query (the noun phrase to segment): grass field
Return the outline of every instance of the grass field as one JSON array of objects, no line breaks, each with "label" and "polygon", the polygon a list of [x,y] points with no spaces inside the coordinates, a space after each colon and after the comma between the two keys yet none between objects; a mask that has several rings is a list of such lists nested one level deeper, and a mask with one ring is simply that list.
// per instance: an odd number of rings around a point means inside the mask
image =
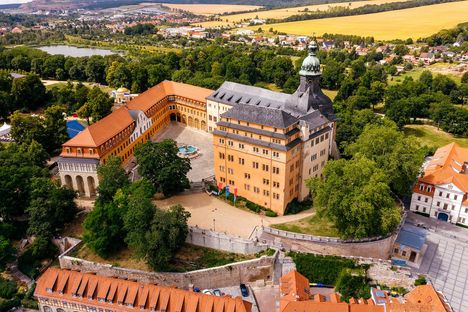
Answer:
[{"label": "grass field", "polygon": [[[428,36],[437,32],[442,29],[451,28],[462,22],[468,22],[468,1],[461,1],[434,5],[372,14],[331,18],[265,25],[263,27],[268,30],[271,26],[274,30],[291,34],[300,35],[316,35],[320,36],[327,33],[367,36],[372,36],[380,40],[403,39],[411,38],[415,39]],[[251,29],[257,29],[259,26],[252,26]]]},{"label": "grass field", "polygon": [[388,76],[388,84],[393,85],[400,83],[407,77],[411,77],[415,80],[418,80],[421,74],[425,70],[430,70],[434,75],[441,74],[445,75],[454,80],[457,84],[461,83],[462,72],[449,70],[455,67],[455,64],[444,63],[436,63],[426,67],[416,68],[399,76],[394,77]]},{"label": "grass field", "polygon": [[335,227],[331,221],[325,218],[321,218],[315,214],[315,215],[296,221],[285,223],[272,225],[272,227],[278,229],[293,232],[320,236],[337,237],[338,233]]},{"label": "grass field", "polygon": [[233,25],[244,20],[250,20],[257,17],[261,19],[275,18],[278,19],[285,18],[294,15],[304,13],[305,8],[309,11],[317,11],[315,10],[325,11],[333,7],[344,7],[355,8],[369,4],[380,4],[392,2],[405,1],[403,0],[370,0],[368,1],[342,2],[326,4],[304,6],[267,10],[265,11],[244,13],[226,16],[222,16],[220,21],[213,21],[202,23],[203,27],[213,27]]},{"label": "grass field", "polygon": [[261,8],[261,6],[247,5],[239,5],[217,4],[170,4],[166,3],[163,5],[172,9],[188,11],[189,12],[200,15],[215,15],[225,13],[233,13],[241,11],[254,10]]},{"label": "grass field", "polygon": [[468,147],[468,138],[457,138],[450,134],[436,128],[436,127],[428,125],[408,125],[403,128],[406,135],[410,135],[415,136],[422,145],[426,145],[430,147],[435,147],[437,148],[446,145],[450,143],[455,142],[459,144],[463,147]]}]

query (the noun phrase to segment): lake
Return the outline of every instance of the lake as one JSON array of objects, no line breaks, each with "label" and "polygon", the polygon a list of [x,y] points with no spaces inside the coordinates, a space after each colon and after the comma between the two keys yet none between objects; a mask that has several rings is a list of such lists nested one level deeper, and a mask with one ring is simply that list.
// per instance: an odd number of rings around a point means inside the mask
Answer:
[{"label": "lake", "polygon": [[113,51],[105,49],[91,48],[81,48],[72,46],[64,45],[53,45],[49,46],[38,47],[38,49],[48,53],[52,55],[61,55],[75,57],[87,57],[95,55],[99,55],[103,56],[115,54]]}]

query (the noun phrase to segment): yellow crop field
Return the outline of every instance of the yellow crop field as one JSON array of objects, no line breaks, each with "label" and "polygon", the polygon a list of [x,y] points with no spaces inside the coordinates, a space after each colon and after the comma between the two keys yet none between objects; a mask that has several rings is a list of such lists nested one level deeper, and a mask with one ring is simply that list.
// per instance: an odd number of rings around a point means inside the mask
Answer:
[{"label": "yellow crop field", "polygon": [[[319,36],[325,33],[343,34],[365,36],[372,36],[380,40],[403,39],[411,38],[415,39],[428,36],[441,30],[451,28],[462,22],[468,22],[468,1],[461,1],[400,10],[371,14],[331,18],[284,23],[265,25],[263,27],[268,29],[271,27],[275,30],[289,34],[302,35],[315,35]],[[250,28],[257,30],[258,26]]]},{"label": "yellow crop field", "polygon": [[[370,4],[381,4],[393,2],[400,2],[406,0],[369,0],[365,1],[343,2],[316,5],[312,5],[297,7],[293,7],[254,12],[243,13],[221,17],[221,21],[211,21],[200,24],[204,27],[231,26],[239,22],[256,18],[262,19],[275,18],[279,19],[288,17],[294,15],[304,13],[304,10],[313,11],[319,10],[324,11],[334,7],[344,7],[355,8]],[[179,6],[193,6],[191,5],[176,5]],[[164,4],[167,6],[176,6],[174,5]],[[234,12],[233,10],[228,12]]]},{"label": "yellow crop field", "polygon": [[262,7],[261,6],[247,5],[236,5],[214,4],[170,4],[164,3],[163,5],[172,9],[184,10],[190,12],[194,14],[203,15],[214,15],[218,14],[251,10],[255,10]]}]

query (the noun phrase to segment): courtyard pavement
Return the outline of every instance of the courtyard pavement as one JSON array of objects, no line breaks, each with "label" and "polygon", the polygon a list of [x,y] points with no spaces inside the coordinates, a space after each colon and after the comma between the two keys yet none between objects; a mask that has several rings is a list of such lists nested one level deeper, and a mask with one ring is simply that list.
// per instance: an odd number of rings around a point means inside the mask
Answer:
[{"label": "courtyard pavement", "polygon": [[185,209],[191,213],[191,217],[188,224],[192,226],[197,226],[204,229],[214,230],[232,235],[248,238],[256,226],[267,226],[273,224],[288,222],[298,220],[310,216],[314,213],[310,210],[304,211],[298,214],[275,217],[274,218],[259,215],[244,209],[236,208],[217,198],[204,193],[196,193],[192,194],[183,194],[160,200],[155,201],[156,206],[163,208],[180,203]]},{"label": "courtyard pavement", "polygon": [[187,176],[191,182],[199,182],[203,179],[210,177],[214,175],[214,158],[213,151],[212,136],[210,133],[185,126],[179,123],[173,122],[162,131],[152,138],[152,141],[161,141],[165,139],[172,139],[177,142],[178,146],[185,145],[193,145],[199,149],[200,154],[197,158],[191,159],[192,170],[190,170]]},{"label": "courtyard pavement", "polygon": [[428,220],[427,217],[417,215],[410,212],[407,222],[415,224],[420,222],[430,226],[426,242],[428,246],[423,260],[419,269],[413,269],[414,274],[423,274],[429,277],[436,289],[443,293],[454,310],[459,312],[468,311],[468,243],[466,239],[468,229],[463,228],[433,219]]}]

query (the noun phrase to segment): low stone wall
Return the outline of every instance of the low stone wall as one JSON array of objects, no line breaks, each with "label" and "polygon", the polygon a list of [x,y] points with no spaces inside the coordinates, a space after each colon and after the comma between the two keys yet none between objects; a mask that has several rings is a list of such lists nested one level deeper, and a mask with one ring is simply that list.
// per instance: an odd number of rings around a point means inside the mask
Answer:
[{"label": "low stone wall", "polygon": [[395,231],[385,237],[381,236],[356,240],[344,240],[334,237],[330,237],[316,236],[280,230],[268,227],[259,228],[254,231],[251,236],[257,237],[260,242],[276,248],[288,250],[329,255],[333,255],[349,257],[358,257],[378,259],[389,259],[391,255],[394,243],[398,234],[406,219],[406,212],[404,212],[400,223]]},{"label": "low stone wall", "polygon": [[277,251],[274,256],[263,256],[259,258],[218,267],[182,273],[162,272],[150,272],[119,267],[107,264],[98,263],[82,259],[69,256],[73,251],[81,246],[80,242],[58,257],[61,269],[68,269],[77,271],[97,273],[100,275],[108,276],[168,286],[175,286],[182,289],[187,289],[193,286],[201,288],[214,288],[227,287],[244,283],[252,283],[262,279],[265,283],[273,280],[275,261],[278,255]]},{"label": "low stone wall", "polygon": [[253,240],[230,236],[226,234],[207,230],[201,229],[197,227],[190,227],[189,234],[187,235],[186,242],[195,245],[219,250],[236,253],[245,254],[254,254],[265,250],[268,246]]}]

